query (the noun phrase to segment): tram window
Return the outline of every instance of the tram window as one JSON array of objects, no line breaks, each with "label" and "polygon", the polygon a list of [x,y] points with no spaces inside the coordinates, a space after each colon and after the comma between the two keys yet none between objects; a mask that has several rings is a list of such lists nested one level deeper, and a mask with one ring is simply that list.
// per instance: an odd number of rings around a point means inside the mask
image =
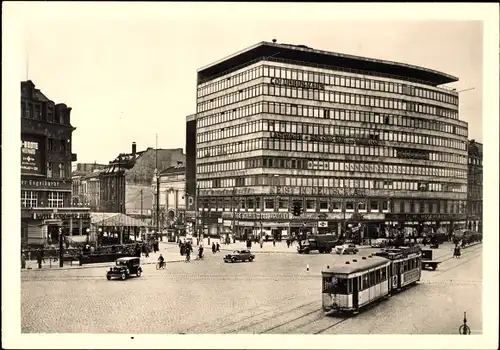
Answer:
[{"label": "tram window", "polygon": [[381,270],[382,276],[381,274],[382,281],[386,281],[387,279],[387,267],[386,267]]},{"label": "tram window", "polygon": [[408,270],[408,261],[405,261],[404,264],[404,272],[407,272]]},{"label": "tram window", "polygon": [[361,290],[365,290],[369,288],[369,275],[368,273],[362,276],[363,278],[363,289]]},{"label": "tram window", "polygon": [[353,287],[352,289],[353,281],[352,279],[348,279],[347,282],[348,282],[347,285],[347,294],[352,294],[353,292]]},{"label": "tram window", "polygon": [[329,292],[332,284],[332,277],[324,277],[323,280],[323,293],[325,293]]},{"label": "tram window", "polygon": [[368,283],[369,287],[372,287],[374,284],[374,272],[370,272],[369,274],[369,278]]}]

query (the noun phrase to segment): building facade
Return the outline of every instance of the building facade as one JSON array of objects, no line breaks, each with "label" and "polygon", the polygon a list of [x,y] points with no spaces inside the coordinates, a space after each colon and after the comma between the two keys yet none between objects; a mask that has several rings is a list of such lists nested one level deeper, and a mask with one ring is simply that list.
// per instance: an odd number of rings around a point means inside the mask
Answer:
[{"label": "building facade", "polygon": [[185,155],[182,149],[158,149],[148,148],[143,151],[137,151],[135,143],[132,143],[132,153],[121,154],[112,161],[109,164],[99,175],[100,185],[100,210],[106,212],[119,212],[134,217],[141,218],[147,220],[153,210],[153,193],[151,188],[151,184],[155,173],[156,165],[161,170],[175,165],[179,162],[185,162]]},{"label": "building facade", "polygon": [[71,199],[72,195],[71,166],[72,161],[76,161],[76,154],[72,153],[72,134],[76,128],[71,125],[71,108],[62,103],[56,104],[45,96],[30,80],[21,82],[21,229],[22,245],[33,245],[56,244],[59,239],[59,232],[68,235],[80,235],[85,233],[90,226],[89,208],[73,207]]},{"label": "building facade", "polygon": [[483,212],[483,166],[482,162],[483,158],[483,145],[473,140],[471,140],[468,145],[468,193],[467,200],[467,229],[476,232],[482,232]]},{"label": "building facade", "polygon": [[[257,231],[290,232],[302,227],[311,232],[338,232],[355,223],[363,224],[365,236],[375,236],[387,226],[416,226],[417,230],[443,228],[449,230],[458,225],[465,225],[465,205],[467,197],[467,123],[458,119],[458,92],[438,85],[458,81],[455,77],[428,69],[403,64],[316,50],[303,46],[263,42],[198,70],[196,129],[196,181],[199,188],[198,209],[211,231],[218,230],[217,224],[230,225],[237,234],[246,235]],[[295,203],[300,203],[306,213],[295,218],[290,211]]]},{"label": "building facade", "polygon": [[[181,161],[176,166],[170,167],[160,172],[159,178],[160,192],[159,202],[160,212],[160,223],[161,227],[166,228],[172,227],[174,225],[179,225],[184,223],[188,199],[186,192],[186,170],[185,166]],[[156,189],[157,183],[155,178],[152,183],[153,202],[151,206],[155,207],[156,199]]]},{"label": "building facade", "polygon": [[89,207],[93,211],[99,211],[100,205],[100,186],[99,177],[100,171],[107,166],[103,164],[91,163],[78,163],[75,170],[72,173],[72,202],[74,207]]}]

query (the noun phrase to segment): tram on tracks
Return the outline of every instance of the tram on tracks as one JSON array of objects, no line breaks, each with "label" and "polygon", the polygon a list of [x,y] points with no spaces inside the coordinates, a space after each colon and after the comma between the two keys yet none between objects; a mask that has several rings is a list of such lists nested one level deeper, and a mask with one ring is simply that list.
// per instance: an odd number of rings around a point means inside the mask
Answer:
[{"label": "tram on tracks", "polygon": [[412,247],[403,247],[392,249],[385,249],[374,254],[353,259],[345,257],[337,264],[322,271],[322,306],[325,311],[355,312],[382,298],[387,297],[401,290],[405,287],[421,280],[421,261],[422,253],[419,246]]}]

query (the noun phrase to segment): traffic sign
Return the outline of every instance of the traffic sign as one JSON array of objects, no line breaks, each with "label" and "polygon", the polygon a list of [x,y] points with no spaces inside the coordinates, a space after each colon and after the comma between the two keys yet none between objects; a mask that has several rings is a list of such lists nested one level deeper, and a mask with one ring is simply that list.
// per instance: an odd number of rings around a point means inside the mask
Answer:
[{"label": "traffic sign", "polygon": [[328,222],[326,221],[318,221],[318,228],[324,228],[328,227]]}]

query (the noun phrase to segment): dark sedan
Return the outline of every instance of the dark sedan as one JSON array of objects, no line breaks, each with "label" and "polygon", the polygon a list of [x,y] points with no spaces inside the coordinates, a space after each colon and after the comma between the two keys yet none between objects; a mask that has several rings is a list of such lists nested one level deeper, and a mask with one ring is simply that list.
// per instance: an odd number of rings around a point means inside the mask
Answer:
[{"label": "dark sedan", "polygon": [[255,255],[253,254],[248,250],[236,250],[229,254],[228,254],[223,258],[225,263],[230,262],[248,261],[252,262],[255,258]]}]

